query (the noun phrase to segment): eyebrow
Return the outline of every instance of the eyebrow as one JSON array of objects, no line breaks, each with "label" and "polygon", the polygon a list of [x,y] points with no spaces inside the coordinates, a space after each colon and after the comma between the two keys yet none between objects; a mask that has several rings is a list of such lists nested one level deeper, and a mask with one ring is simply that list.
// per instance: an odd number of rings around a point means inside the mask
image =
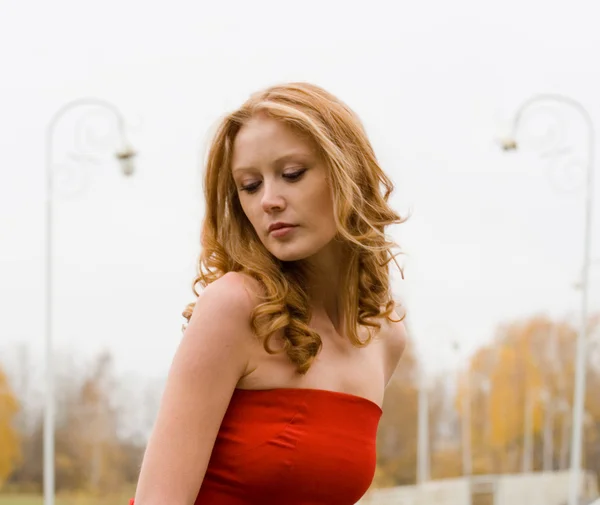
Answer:
[{"label": "eyebrow", "polygon": [[[315,156],[313,152],[307,151],[293,151],[277,158],[270,164],[276,167],[281,165],[291,160],[301,159],[302,160],[312,160]],[[241,166],[239,167],[235,167],[232,169],[232,173],[239,172],[256,170],[254,167],[245,167]]]}]

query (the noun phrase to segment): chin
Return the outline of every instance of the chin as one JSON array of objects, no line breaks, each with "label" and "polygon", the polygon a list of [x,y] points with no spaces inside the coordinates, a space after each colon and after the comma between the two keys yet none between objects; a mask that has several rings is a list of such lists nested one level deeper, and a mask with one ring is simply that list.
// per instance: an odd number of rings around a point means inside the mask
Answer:
[{"label": "chin", "polygon": [[311,248],[304,247],[300,247],[299,244],[287,243],[289,244],[278,244],[268,248],[269,252],[279,260],[281,261],[288,262],[298,261],[306,259],[312,256],[316,251]]},{"label": "chin", "polygon": [[284,251],[272,250],[269,252],[279,260],[285,262],[290,262],[299,261],[305,259],[311,255],[308,254],[304,254],[297,251]]}]

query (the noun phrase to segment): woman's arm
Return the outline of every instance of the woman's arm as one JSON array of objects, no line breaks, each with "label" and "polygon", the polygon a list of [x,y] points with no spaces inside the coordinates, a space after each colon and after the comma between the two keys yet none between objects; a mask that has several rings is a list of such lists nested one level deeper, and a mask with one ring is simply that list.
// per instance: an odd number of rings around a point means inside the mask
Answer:
[{"label": "woman's arm", "polygon": [[145,452],[137,487],[135,505],[192,505],[196,499],[202,482],[219,428],[237,382],[247,372],[250,345],[253,335],[249,324],[252,307],[252,297],[245,287],[243,275],[230,273],[209,285],[198,299],[191,318],[172,363],[156,422]]}]

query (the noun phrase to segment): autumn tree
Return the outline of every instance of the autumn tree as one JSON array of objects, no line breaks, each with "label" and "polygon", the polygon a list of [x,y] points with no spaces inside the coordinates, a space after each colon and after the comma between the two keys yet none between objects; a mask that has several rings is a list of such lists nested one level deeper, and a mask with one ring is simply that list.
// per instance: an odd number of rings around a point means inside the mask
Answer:
[{"label": "autumn tree", "polygon": [[462,475],[461,436],[456,407],[453,401],[456,380],[453,373],[441,372],[431,379],[428,392],[429,418],[430,477],[434,480],[448,478],[453,478]]},{"label": "autumn tree", "polygon": [[4,372],[0,368],[0,488],[13,471],[19,462],[21,457],[20,444],[18,433],[14,425],[16,417],[19,411],[19,403],[11,389],[7,378]]},{"label": "autumn tree", "polygon": [[[73,355],[56,353],[56,382],[55,465],[57,491],[109,492],[132,487],[136,481],[146,439],[131,428],[145,423],[131,418],[131,412],[141,410],[145,401],[149,401],[151,392],[158,394],[156,383],[149,384],[138,376],[125,381],[115,375],[110,354],[103,353],[88,360],[76,359]],[[21,438],[22,458],[9,479],[11,489],[34,493],[42,492],[43,466],[43,420],[40,405],[32,394],[29,402],[24,402],[22,408],[30,410],[21,420],[27,419],[27,423],[17,423],[18,431]],[[20,370],[13,366],[12,373],[17,379],[13,382],[19,386]],[[139,395],[144,385],[148,390],[146,395]]]},{"label": "autumn tree", "polygon": [[[574,380],[576,329],[566,321],[555,322],[541,316],[504,325],[498,329],[495,340],[475,353],[462,377],[457,399],[458,413],[470,412],[470,431],[474,473],[488,473],[548,470],[566,468],[570,446],[570,427]],[[600,397],[597,393],[600,381],[597,353],[588,353],[587,374],[586,419],[585,430],[587,459],[600,460],[598,452],[592,452],[600,424]],[[590,335],[597,324],[597,318],[590,321]],[[465,402],[469,402],[469,409],[465,409]],[[461,422],[465,422],[465,416],[461,414]]]},{"label": "autumn tree", "polygon": [[373,487],[388,487],[405,484],[414,484],[416,476],[417,436],[418,378],[418,365],[413,344],[409,341],[399,365],[386,390],[383,407],[384,412],[380,421],[377,440],[377,467]]},{"label": "autumn tree", "polygon": [[62,403],[62,414],[57,426],[56,441],[57,475],[57,488],[82,489],[95,492],[117,490],[124,480],[119,473],[124,457],[118,437],[118,414],[112,403],[112,398],[116,389],[112,372],[112,358],[107,352],[96,357],[81,381]]}]

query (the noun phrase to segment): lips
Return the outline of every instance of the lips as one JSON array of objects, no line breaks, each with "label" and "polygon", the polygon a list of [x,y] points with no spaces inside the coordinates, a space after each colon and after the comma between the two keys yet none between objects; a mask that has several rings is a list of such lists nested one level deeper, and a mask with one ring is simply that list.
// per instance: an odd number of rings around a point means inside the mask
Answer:
[{"label": "lips", "polygon": [[285,228],[292,228],[298,225],[289,224],[291,223],[276,222],[276,223],[271,224],[268,229],[269,233],[273,231],[278,230]]}]

